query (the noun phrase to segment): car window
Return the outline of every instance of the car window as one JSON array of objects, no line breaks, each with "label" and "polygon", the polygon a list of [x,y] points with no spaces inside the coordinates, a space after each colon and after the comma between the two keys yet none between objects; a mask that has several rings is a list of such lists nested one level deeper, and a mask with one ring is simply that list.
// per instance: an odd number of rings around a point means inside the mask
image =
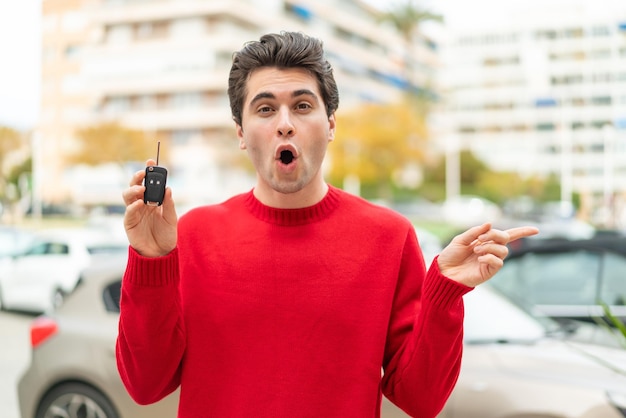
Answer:
[{"label": "car window", "polygon": [[93,255],[98,254],[124,253],[128,251],[128,246],[125,244],[102,244],[98,245],[92,245],[88,247],[88,252]]},{"label": "car window", "polygon": [[526,261],[524,271],[525,280],[528,284],[530,298],[537,304],[554,305],[591,305],[596,303],[597,296],[598,276],[600,269],[600,253],[584,250],[567,252],[539,254],[533,254]]},{"label": "car window", "polygon": [[601,301],[610,305],[626,305],[626,257],[612,253],[605,253],[602,275],[600,297]]},{"label": "car window", "polygon": [[32,234],[20,230],[16,230],[8,228],[0,228],[0,256],[23,254],[28,247],[32,244],[33,238]]},{"label": "car window", "polygon": [[105,305],[107,311],[112,312],[119,313],[120,311],[121,280],[122,279],[115,281],[104,288],[103,298]]},{"label": "car window", "polygon": [[530,252],[522,256],[508,260],[492,281],[494,287],[520,304],[551,305],[591,305],[596,303],[601,259],[600,253],[587,250],[540,253]]},{"label": "car window", "polygon": [[55,255],[62,255],[69,254],[69,246],[65,244],[61,243],[54,242],[50,242],[47,246],[46,250],[46,254]]},{"label": "car window", "polygon": [[47,253],[48,249],[48,243],[46,242],[41,242],[34,245],[26,251],[25,255],[43,255]]},{"label": "car window", "polygon": [[491,285],[508,297],[516,303],[525,306],[531,305],[533,304],[528,291],[528,283],[525,281],[522,273],[524,261],[524,256],[523,256],[506,260],[506,261],[501,269],[492,280],[490,280]]}]

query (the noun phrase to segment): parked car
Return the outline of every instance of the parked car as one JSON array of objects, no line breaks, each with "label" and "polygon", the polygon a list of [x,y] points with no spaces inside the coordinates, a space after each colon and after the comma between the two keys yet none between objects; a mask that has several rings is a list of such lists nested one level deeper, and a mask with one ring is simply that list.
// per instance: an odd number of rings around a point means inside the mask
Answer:
[{"label": "parked car", "polygon": [[123,386],[116,367],[115,350],[119,313],[120,284],[126,257],[119,255],[89,268],[84,272],[85,282],[71,295],[61,307],[52,314],[39,316],[31,324],[32,359],[29,366],[18,382],[18,398],[22,418],[78,417],[109,418],[171,418],[177,416],[177,392],[157,404],[149,406],[139,406],[130,397]]},{"label": "parked car", "polygon": [[626,322],[626,237],[601,234],[596,238],[578,240],[556,239],[529,239],[515,246],[511,251],[504,266],[491,281],[492,285],[508,297],[522,304],[533,307],[538,315],[548,316],[561,321],[572,319],[593,322],[605,316],[600,302],[607,304],[614,315]]},{"label": "parked car", "polygon": [[443,220],[452,226],[461,229],[465,229],[486,222],[498,222],[502,217],[502,210],[493,202],[480,196],[468,195],[460,195],[448,198],[442,203],[441,210],[443,214]]},{"label": "parked car", "polygon": [[[626,350],[612,347],[602,330],[589,324],[564,331],[548,318],[540,321],[516,306],[485,284],[466,295],[465,350],[461,373],[458,383],[440,418],[503,418],[507,417],[560,418],[626,418]],[[119,297],[124,261],[87,270],[85,283],[54,313],[34,320],[31,328],[32,360],[18,383],[18,397],[22,418],[39,418],[73,416],[71,411],[80,411],[79,415],[98,418],[170,418],[176,416],[178,391],[152,406],[138,406],[127,394],[117,372],[114,353],[119,314]],[[382,411],[382,418],[398,418],[407,416],[385,399]]]},{"label": "parked car", "polygon": [[61,305],[66,296],[71,293],[82,280],[82,273],[96,258],[127,251],[128,243],[103,234],[81,229],[82,230],[51,230],[38,233],[25,250],[9,257],[0,257],[0,308],[39,313],[54,309]]},{"label": "parked car", "polygon": [[34,239],[34,235],[31,231],[15,226],[4,225],[0,227],[0,258],[21,253],[29,247]]},{"label": "parked car", "polygon": [[426,266],[428,269],[434,258],[441,252],[443,248],[441,240],[438,236],[431,232],[425,229],[416,226],[415,229],[418,239],[419,244],[423,254]]}]

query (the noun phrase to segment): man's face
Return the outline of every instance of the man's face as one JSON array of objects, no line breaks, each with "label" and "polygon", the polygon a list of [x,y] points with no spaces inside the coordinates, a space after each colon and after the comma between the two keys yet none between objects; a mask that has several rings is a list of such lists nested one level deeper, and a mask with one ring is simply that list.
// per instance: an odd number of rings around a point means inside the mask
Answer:
[{"label": "man's face", "polygon": [[256,192],[268,196],[276,195],[275,191],[282,194],[291,194],[306,190],[314,192],[325,185],[321,170],[328,143],[334,139],[335,123],[334,115],[328,117],[315,77],[302,69],[280,69],[269,67],[255,70],[248,80],[242,115],[242,126],[236,126],[241,149],[246,149],[257,171],[257,183]]}]

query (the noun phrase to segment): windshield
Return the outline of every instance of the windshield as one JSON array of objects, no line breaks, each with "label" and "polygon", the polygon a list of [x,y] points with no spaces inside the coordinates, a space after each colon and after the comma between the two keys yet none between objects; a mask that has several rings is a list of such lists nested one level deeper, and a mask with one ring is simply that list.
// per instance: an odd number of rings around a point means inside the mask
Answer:
[{"label": "windshield", "polygon": [[24,231],[8,228],[0,228],[0,257],[4,256],[21,254],[30,246],[34,239],[34,237],[29,233]]}]

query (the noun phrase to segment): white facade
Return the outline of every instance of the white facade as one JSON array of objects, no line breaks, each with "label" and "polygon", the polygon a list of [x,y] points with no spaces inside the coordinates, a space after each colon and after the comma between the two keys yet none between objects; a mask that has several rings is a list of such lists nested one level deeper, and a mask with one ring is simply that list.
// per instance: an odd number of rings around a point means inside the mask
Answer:
[{"label": "white facade", "polygon": [[548,1],[537,7],[528,6],[512,7],[508,18],[498,24],[450,29],[449,38],[443,45],[441,58],[444,69],[440,82],[444,90],[444,112],[439,119],[446,121],[448,132],[440,139],[443,147],[446,143],[457,143],[461,148],[471,150],[495,170],[519,172],[523,176],[556,174],[562,181],[562,200],[569,201],[573,192],[581,194],[591,217],[607,204],[617,204],[626,192],[626,3],[620,2],[571,0],[566,2]]}]

